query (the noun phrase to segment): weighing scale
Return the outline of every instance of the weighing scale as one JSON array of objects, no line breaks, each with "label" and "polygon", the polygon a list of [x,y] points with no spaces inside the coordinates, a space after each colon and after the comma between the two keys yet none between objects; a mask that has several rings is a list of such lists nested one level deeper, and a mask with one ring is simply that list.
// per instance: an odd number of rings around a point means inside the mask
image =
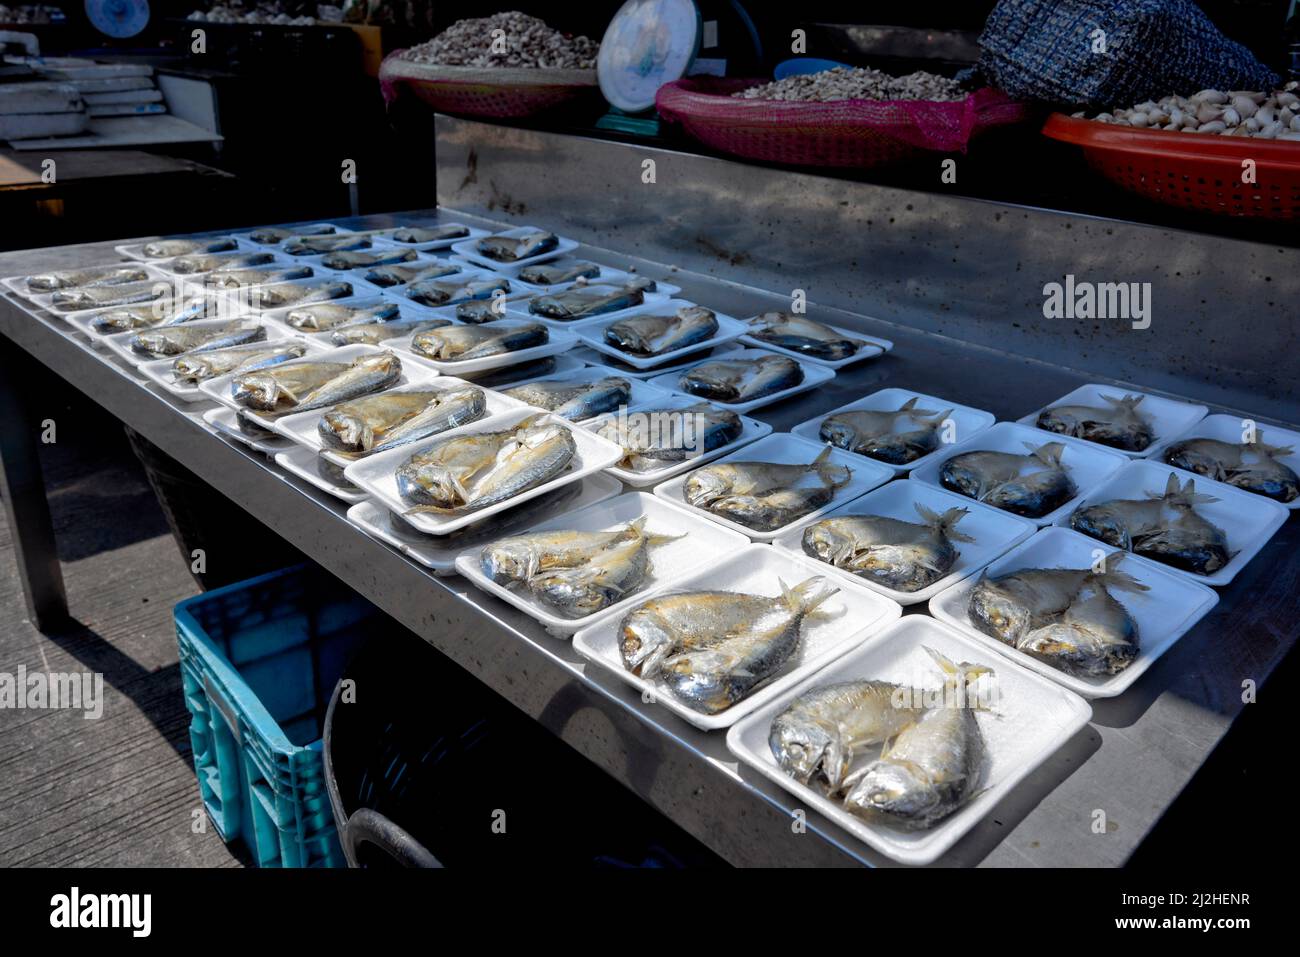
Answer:
[{"label": "weighing scale", "polygon": [[91,25],[102,34],[115,39],[124,39],[136,36],[145,30],[151,17],[149,0],[84,0],[84,8]]}]

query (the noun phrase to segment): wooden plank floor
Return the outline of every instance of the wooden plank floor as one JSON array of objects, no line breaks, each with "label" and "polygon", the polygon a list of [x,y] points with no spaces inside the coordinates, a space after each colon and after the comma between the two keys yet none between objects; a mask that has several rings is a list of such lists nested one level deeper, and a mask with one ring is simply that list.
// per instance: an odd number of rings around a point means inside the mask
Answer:
[{"label": "wooden plank floor", "polygon": [[101,672],[104,677],[103,717],[88,721],[79,710],[0,710],[0,866],[237,866],[242,862],[219,838],[204,814],[197,817],[206,830],[194,834],[195,812],[203,810],[194,778],[171,613],[174,602],[198,593],[151,490],[118,425],[84,406],[62,403],[56,415],[58,442],[41,450],[74,625],[64,633],[44,637],[29,624],[17,582],[12,543],[0,514],[0,672],[15,673],[18,667],[49,672]]}]

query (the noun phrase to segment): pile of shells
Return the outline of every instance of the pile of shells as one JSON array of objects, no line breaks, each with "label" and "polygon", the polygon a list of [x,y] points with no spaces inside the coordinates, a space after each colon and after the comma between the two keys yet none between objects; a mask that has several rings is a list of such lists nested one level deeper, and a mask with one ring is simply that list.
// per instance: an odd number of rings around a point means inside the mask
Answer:
[{"label": "pile of shells", "polygon": [[[1093,119],[1107,123],[1138,128],[1300,141],[1300,81],[1291,81],[1283,89],[1271,92],[1202,90],[1190,97],[1172,96],[1097,115]],[[1074,117],[1085,117],[1085,112],[1077,112]]]},{"label": "pile of shells", "polygon": [[912,100],[953,101],[963,99],[967,94],[957,81],[922,71],[898,77],[870,68],[837,67],[829,70],[811,74],[793,75],[781,80],[749,88],[732,94],[736,98],[796,101],[832,101],[853,99],[876,100]]},{"label": "pile of shells", "polygon": [[460,20],[429,41],[407,49],[401,56],[410,61],[440,65],[487,67],[589,69],[594,68],[599,44],[584,36],[569,37],[549,27],[543,20],[515,11],[485,17]]},{"label": "pile of shells", "polygon": [[218,4],[205,11],[197,10],[189,14],[186,19],[191,21],[227,24],[263,24],[301,26],[314,25],[318,22],[317,18],[308,15],[292,16],[283,10],[279,4],[265,4],[254,10],[247,10],[234,6]]}]

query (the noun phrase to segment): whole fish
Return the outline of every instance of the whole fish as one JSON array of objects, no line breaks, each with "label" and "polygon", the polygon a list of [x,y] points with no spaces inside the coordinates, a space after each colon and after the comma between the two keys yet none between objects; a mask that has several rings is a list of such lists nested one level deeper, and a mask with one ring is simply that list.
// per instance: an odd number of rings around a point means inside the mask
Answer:
[{"label": "whole fish", "polygon": [[518,276],[521,281],[534,285],[546,286],[586,279],[594,279],[600,276],[601,268],[598,264],[579,260],[565,262],[556,262],[532,265],[521,269]]},{"label": "whole fish", "polygon": [[895,465],[907,464],[940,448],[939,429],[952,413],[952,409],[937,411],[916,408],[917,398],[912,396],[895,411],[849,410],[833,414],[824,419],[819,430],[820,438],[840,448]]},{"label": "whole fish", "polygon": [[191,254],[212,253],[231,251],[238,248],[237,241],[231,237],[219,237],[208,239],[194,239],[160,240],[147,243],[142,247],[142,254],[149,259],[167,259]]},{"label": "whole fish", "polygon": [[336,270],[347,270],[364,267],[388,266],[413,261],[418,258],[414,250],[407,249],[378,249],[369,251],[361,250],[342,250],[326,254],[320,262],[323,267]]},{"label": "whole fish", "polygon": [[408,511],[443,513],[479,510],[504,501],[549,481],[566,471],[578,451],[571,431],[545,413],[526,418],[507,430],[466,434],[442,439],[407,459],[396,471],[397,488],[402,499],[414,506]]},{"label": "whole fish", "polygon": [[945,577],[952,569],[960,555],[953,542],[972,542],[976,540],[955,530],[955,526],[970,513],[965,508],[953,508],[939,514],[918,503],[913,506],[922,520],[920,524],[877,515],[848,515],[822,519],[807,527],[802,535],[802,547],[807,554],[888,588],[909,593],[921,590]]},{"label": "whole fish", "polygon": [[642,357],[657,356],[706,341],[717,334],[719,327],[715,313],[703,306],[682,307],[672,316],[638,315],[612,322],[605,330],[605,341],[625,352]]},{"label": "whole fish", "polygon": [[327,281],[319,283],[279,283],[251,288],[245,293],[252,308],[265,309],[345,298],[352,295],[354,290],[351,283],[344,281]]},{"label": "whole fish", "polygon": [[275,255],[266,251],[231,255],[190,254],[178,256],[159,265],[163,268],[175,273],[186,275],[212,272],[216,270],[227,271],[265,265],[275,261]]},{"label": "whole fish", "polygon": [[370,454],[422,439],[480,419],[486,412],[486,396],[480,388],[470,386],[438,390],[384,392],[341,403],[323,414],[318,424],[318,433],[325,447],[350,455]]},{"label": "whole fish", "polygon": [[133,352],[154,359],[159,359],[189,353],[222,349],[243,344],[265,341],[266,331],[262,325],[255,323],[246,324],[237,320],[223,326],[174,326],[163,329],[141,332],[131,338],[130,347]]},{"label": "whole fish", "polygon": [[479,239],[476,245],[479,254],[497,261],[511,263],[549,252],[558,246],[558,237],[548,231],[532,230],[521,236],[492,235]]},{"label": "whole fish", "polygon": [[339,251],[370,249],[374,244],[369,234],[361,233],[352,233],[350,234],[324,235],[316,234],[312,235],[298,234],[285,240],[282,248],[286,254],[297,256],[322,254]]},{"label": "whole fish", "polygon": [[365,274],[365,278],[374,284],[385,288],[438,279],[464,271],[464,267],[450,262],[425,263],[407,266],[393,264],[376,266]]},{"label": "whole fish", "polygon": [[104,307],[132,305],[172,297],[175,291],[171,283],[153,280],[98,286],[87,286],[55,291],[51,296],[51,305],[59,311],[68,312]]},{"label": "whole fish", "polygon": [[278,227],[262,227],[252,231],[249,235],[253,241],[261,244],[276,245],[283,241],[297,237],[321,236],[334,235],[338,229],[332,224],[316,224],[309,226],[297,227],[290,229]]},{"label": "whole fish", "polygon": [[203,284],[208,287],[233,288],[252,286],[259,286],[308,278],[314,275],[313,267],[305,265],[258,268],[215,270],[203,275]]},{"label": "whole fish", "polygon": [[1065,447],[1060,443],[1048,443],[1038,447],[1026,442],[1027,455],[986,450],[961,453],[943,462],[940,473],[941,484],[948,489],[1013,513],[1032,518],[1041,518],[1075,497],[1077,487],[1061,463]]},{"label": "whole fish", "polygon": [[212,303],[200,296],[179,304],[161,299],[142,305],[118,307],[98,313],[91,321],[92,330],[100,334],[107,335],[119,332],[172,326],[204,318],[219,318],[213,315]]},{"label": "whole fish", "polygon": [[406,290],[407,297],[423,305],[434,307],[454,305],[473,300],[491,299],[499,293],[509,293],[511,289],[509,280],[503,277],[495,277],[487,279],[472,279],[464,282],[456,281],[421,280],[411,283]]},{"label": "whole fish", "polygon": [[1085,584],[1060,620],[1029,632],[1016,643],[1017,648],[1071,675],[1097,677],[1116,674],[1131,664],[1137,655],[1139,644],[1138,625],[1120,602],[1110,595],[1103,583],[1093,581]]},{"label": "whole fish", "polygon": [[504,394],[519,401],[551,412],[572,421],[582,421],[627,405],[631,394],[631,383],[625,378],[608,376],[595,381],[575,383],[562,380],[540,381],[505,389]]},{"label": "whole fish", "polygon": [[771,311],[750,319],[749,336],[774,346],[816,358],[832,361],[850,358],[869,343],[864,340],[849,337],[831,327],[799,315],[781,311]]},{"label": "whole fish", "polygon": [[602,421],[596,433],[621,446],[626,454],[619,467],[640,471],[655,470],[714,450],[737,440],[743,432],[743,422],[736,413],[717,409],[707,403],[699,403],[690,407],[675,409],[647,409]]},{"label": "whole fish", "polygon": [[769,732],[769,747],[782,771],[804,784],[817,780],[830,793],[838,793],[859,749],[883,743],[919,718],[926,710],[919,705],[923,699],[921,690],[879,680],[858,680],[819,686],[802,693],[773,719]]},{"label": "whole fish", "polygon": [[1240,444],[1205,438],[1194,438],[1174,443],[1163,452],[1163,459],[1167,464],[1285,503],[1294,502],[1300,495],[1300,476],[1279,458],[1293,454],[1294,448],[1269,445],[1263,442],[1263,431],[1258,430],[1254,442]]},{"label": "whole fish", "polygon": [[549,341],[548,329],[539,323],[527,323],[519,325],[490,324],[486,326],[447,326],[418,332],[412,339],[411,348],[415,353],[440,361],[463,361],[514,352],[543,345]]},{"label": "whole fish", "polygon": [[118,265],[62,270],[26,277],[27,288],[33,292],[52,292],[80,288],[93,288],[145,281],[151,276],[142,265]]},{"label": "whole fish", "polygon": [[589,532],[567,530],[527,533],[494,541],[483,547],[479,558],[481,570],[495,583],[506,586],[526,584],[530,579],[544,572],[581,565],[593,555],[616,544],[644,537],[645,516],[612,529]]},{"label": "whole fish", "polygon": [[691,368],[680,376],[679,387],[687,393],[726,403],[741,403],[789,389],[800,384],[804,378],[802,367],[794,360],[784,356],[768,355],[757,358],[713,360]]},{"label": "whole fish", "polygon": [[232,396],[238,404],[260,411],[279,412],[290,410],[300,412],[332,405],[388,388],[400,379],[402,368],[400,359],[392,351],[360,356],[350,363],[302,362],[236,376],[231,382]]},{"label": "whole fish", "polygon": [[845,780],[844,808],[864,818],[908,830],[926,829],[959,809],[979,791],[986,767],[986,746],[975,715],[976,707],[966,704],[967,687],[992,669],[967,662],[955,664],[935,650],[926,649],[945,674],[945,695],[953,698],[954,705],[928,709],[913,723],[902,729],[885,747],[879,758]]},{"label": "whole fish", "polygon": [[286,313],[285,320],[288,325],[306,331],[316,332],[329,330],[345,324],[383,323],[399,318],[401,314],[398,304],[384,301],[373,305],[357,306],[331,302],[317,303],[292,309]]},{"label": "whole fish", "polygon": [[1156,439],[1152,423],[1137,410],[1145,396],[1126,395],[1120,397],[1103,395],[1099,396],[1108,407],[1100,408],[1084,405],[1062,405],[1046,409],[1038,415],[1037,426],[1045,430],[1084,439],[1127,451],[1139,452],[1148,447]]},{"label": "whole fish", "polygon": [[281,343],[244,345],[180,356],[173,362],[172,371],[175,381],[195,383],[228,373],[251,371],[268,367],[298,358],[305,354],[306,346],[300,343]]},{"label": "whole fish", "polygon": [[365,321],[357,323],[351,323],[335,328],[329,332],[329,341],[336,346],[343,346],[353,344],[363,344],[378,345],[390,339],[417,334],[427,330],[441,328],[452,325],[451,320],[439,319],[420,319],[422,320],[375,322]]},{"label": "whole fish", "polygon": [[584,285],[573,287],[561,292],[535,296],[529,303],[529,313],[557,320],[571,321],[605,314],[644,304],[644,290],[635,286]]},{"label": "whole fish", "polygon": [[512,302],[521,302],[531,298],[532,293],[523,293],[511,296],[496,295],[489,300],[476,300],[459,303],[455,308],[455,317],[464,323],[479,324],[494,321],[501,318],[505,315],[506,304]]},{"label": "whole fish", "polygon": [[839,591],[823,577],[813,577],[791,588],[780,582],[781,596],[773,597],[725,592],[691,592],[654,597],[628,613],[620,624],[620,650],[625,667],[647,678],[658,678],[674,696],[696,711],[713,715],[736,703],[774,675],[785,665],[799,647],[803,623],[822,603]]},{"label": "whole fish", "polygon": [[1138,593],[1147,591],[1148,587],[1119,568],[1126,552],[1115,552],[1105,558],[1102,572],[1090,568],[1025,568],[993,578],[984,572],[971,592],[967,612],[969,618],[978,630],[1014,647],[1028,634],[1058,620],[1074,602],[1085,586],[1098,584],[1118,590]]},{"label": "whole fish", "polygon": [[686,480],[683,491],[686,503],[722,516],[759,531],[774,531],[830,503],[837,489],[848,483],[852,475],[852,469],[828,461],[832,449],[826,447],[811,464],[784,464],[748,461],[716,463],[693,472]]},{"label": "whole fish", "polygon": [[448,224],[435,226],[410,226],[395,228],[390,235],[393,242],[420,244],[443,241],[468,237],[470,233],[469,228],[460,224]]}]

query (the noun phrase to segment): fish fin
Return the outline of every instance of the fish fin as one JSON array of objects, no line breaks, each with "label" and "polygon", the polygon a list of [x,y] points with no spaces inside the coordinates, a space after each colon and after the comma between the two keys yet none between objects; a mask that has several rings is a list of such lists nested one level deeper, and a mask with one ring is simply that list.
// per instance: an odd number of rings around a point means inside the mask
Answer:
[{"label": "fish fin", "polygon": [[840,589],[834,586],[824,576],[814,576],[793,587],[788,586],[782,579],[778,578],[783,600],[792,612],[810,615],[829,598],[839,593]]},{"label": "fish fin", "polygon": [[1065,445],[1059,442],[1052,442],[1036,447],[1031,443],[1023,443],[1034,457],[1046,464],[1055,467],[1060,468]]},{"label": "fish fin", "polygon": [[972,684],[982,676],[996,674],[990,667],[969,662],[954,663],[940,652],[927,646],[923,646],[923,650],[931,657],[944,675],[946,680],[953,681],[959,681],[963,684]]},{"label": "fish fin", "polygon": [[913,396],[901,405],[897,411],[900,412],[910,412],[915,408],[918,398]]},{"label": "fish fin", "polygon": [[1263,441],[1264,430],[1259,428],[1256,432],[1256,441],[1249,443],[1244,443],[1245,447],[1252,452],[1272,458],[1294,454],[1295,446],[1277,446],[1268,444]]},{"label": "fish fin", "polygon": [[952,407],[933,414],[928,421],[936,427],[941,424],[951,416],[953,411]]},{"label": "fish fin", "polygon": [[1206,504],[1220,501],[1217,497],[1195,491],[1194,480],[1189,478],[1185,484],[1179,489],[1177,475],[1171,472],[1168,480],[1164,497],[1170,505],[1185,506],[1190,507],[1196,504]]},{"label": "fish fin", "polygon": [[940,514],[917,502],[914,507],[926,525],[940,532],[949,540],[969,543],[977,540],[970,536],[955,530],[955,525],[969,514],[969,510],[963,507],[957,507],[951,508]]},{"label": "fish fin", "polygon": [[1136,592],[1148,592],[1149,587],[1131,575],[1118,569],[1119,564],[1124,561],[1129,553],[1125,551],[1117,551],[1105,556],[1104,562],[1105,571],[1096,576],[1104,586],[1113,587],[1123,591]]},{"label": "fish fin", "polygon": [[1133,411],[1144,400],[1145,396],[1126,394],[1122,397],[1118,397],[1101,394],[1100,399],[1119,409],[1123,409],[1129,411]]}]

